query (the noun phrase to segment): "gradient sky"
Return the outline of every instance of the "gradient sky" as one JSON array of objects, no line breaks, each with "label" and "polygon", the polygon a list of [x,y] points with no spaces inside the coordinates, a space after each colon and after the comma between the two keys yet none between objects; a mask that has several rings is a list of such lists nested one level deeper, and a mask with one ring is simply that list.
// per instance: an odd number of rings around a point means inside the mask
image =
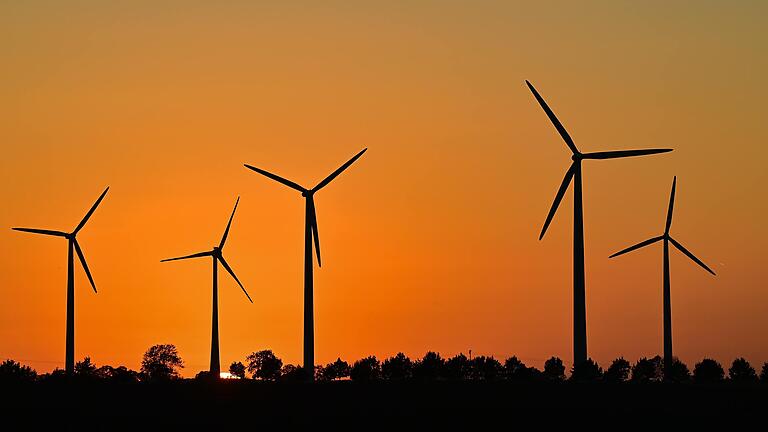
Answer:
[{"label": "gradient sky", "polygon": [[727,363],[739,355],[757,364],[768,360],[768,323],[766,195],[768,38],[765,2],[492,2],[488,1],[348,2],[31,2],[0,3],[0,199],[0,358],[15,358],[44,372],[64,365],[66,241],[10,231],[11,225],[72,230],[106,185],[110,192],[79,237],[100,292],[93,294],[80,267],[76,274],[76,358],[88,355],[97,363],[138,367],[143,352],[154,343],[176,343],[187,364],[186,376],[207,368],[210,345],[210,261],[159,263],[160,259],[208,249],[219,241],[236,196],[242,196],[225,254],[256,303],[250,305],[232,280],[220,274],[221,363],[225,366],[255,350],[270,348],[287,363],[301,362],[302,314],[303,202],[299,194],[243,168],[249,162],[311,187],[364,146],[370,149],[356,164],[316,196],[324,266],[315,275],[316,362],[404,353],[415,357],[433,349],[448,357],[460,352],[519,358],[539,368],[551,354],[572,361],[571,198],[569,193],[543,242],[536,239],[571,155],[523,83],[529,78],[550,104],[583,151],[672,146],[672,154],[615,161],[587,161],[584,167],[588,338],[590,355],[604,365],[619,355],[632,360],[662,353],[662,251],[659,245],[611,261],[611,252],[662,232],[672,176],[679,176],[673,235],[719,273],[714,278],[676,252],[672,258],[673,331],[676,354],[690,364],[708,355]]}]

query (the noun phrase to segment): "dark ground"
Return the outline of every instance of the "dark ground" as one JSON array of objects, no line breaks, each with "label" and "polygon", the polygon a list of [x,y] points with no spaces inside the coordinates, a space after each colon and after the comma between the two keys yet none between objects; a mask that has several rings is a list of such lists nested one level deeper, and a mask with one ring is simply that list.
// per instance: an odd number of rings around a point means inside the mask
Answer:
[{"label": "dark ground", "polygon": [[598,384],[549,383],[523,384],[508,382],[381,382],[368,384],[341,382],[309,384],[244,381],[200,382],[185,380],[180,382],[119,384],[104,382],[69,383],[55,382],[0,386],[3,399],[0,409],[5,430],[221,430],[355,429],[419,429],[423,430],[450,429],[478,430],[481,426],[497,429],[539,430],[568,424],[593,427],[609,427],[613,430],[661,428],[670,421],[691,427],[718,426],[725,430],[750,425],[749,430],[764,430],[768,414],[768,385],[712,385],[622,384],[618,385]]}]

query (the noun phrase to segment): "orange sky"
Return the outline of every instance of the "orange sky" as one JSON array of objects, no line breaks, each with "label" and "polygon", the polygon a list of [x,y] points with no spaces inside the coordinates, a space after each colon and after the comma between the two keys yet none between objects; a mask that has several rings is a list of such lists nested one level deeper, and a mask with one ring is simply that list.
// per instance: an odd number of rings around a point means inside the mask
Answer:
[{"label": "orange sky", "polygon": [[[679,176],[673,235],[719,273],[715,279],[676,252],[672,259],[672,295],[675,353],[690,364],[706,355],[727,362],[740,355],[757,364],[768,360],[768,297],[764,256],[768,235],[766,224],[766,59],[765,3],[659,2],[526,3],[496,2],[331,2],[202,4],[187,2],[26,2],[0,5],[0,141],[4,155],[0,160],[0,227],[23,226],[71,230],[107,184],[111,191],[79,237],[99,289],[94,295],[79,267],[76,274],[76,358],[90,355],[96,363],[139,367],[141,355],[152,343],[175,343],[188,365],[186,376],[208,367],[210,336],[210,264],[207,260],[160,264],[159,259],[207,249],[218,242],[237,194],[242,197],[225,253],[254,300],[250,305],[234,282],[220,274],[221,362],[225,366],[255,350],[271,348],[288,363],[300,363],[302,330],[303,201],[298,194],[243,168],[249,162],[310,187],[365,146],[370,150],[351,168],[316,196],[324,266],[315,273],[316,358],[319,363],[377,355],[468,352],[505,358],[514,354],[539,367],[552,354],[571,361],[571,198],[569,193],[543,242],[536,238],[571,157],[523,82],[530,78],[584,151],[672,146],[671,154],[618,161],[586,161],[584,169],[589,354],[603,364],[620,355],[629,359],[661,353],[661,246],[608,261],[609,253],[662,232],[672,175]],[[0,229],[0,358],[15,358],[42,371],[63,366],[67,242]]]}]

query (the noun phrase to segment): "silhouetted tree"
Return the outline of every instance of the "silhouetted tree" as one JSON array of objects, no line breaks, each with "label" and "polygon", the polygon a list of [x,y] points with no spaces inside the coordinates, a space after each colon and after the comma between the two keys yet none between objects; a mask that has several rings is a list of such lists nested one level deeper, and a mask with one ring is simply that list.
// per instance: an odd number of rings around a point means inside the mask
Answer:
[{"label": "silhouetted tree", "polygon": [[114,368],[112,366],[108,365],[104,365],[97,368],[94,373],[96,377],[103,380],[107,380],[111,379]]},{"label": "silhouetted tree", "polygon": [[660,382],[663,377],[663,361],[660,356],[656,356],[650,359],[644,357],[639,360],[633,365],[631,381],[637,383],[641,383]]},{"label": "silhouetted tree", "polygon": [[693,375],[694,381],[697,383],[714,383],[721,382],[724,377],[724,371],[721,365],[716,360],[706,358],[695,365]]},{"label": "silhouetted tree", "polygon": [[561,359],[553,356],[545,362],[544,366],[543,375],[547,380],[555,382],[561,382],[565,380],[565,367]]},{"label": "silhouetted tree", "polygon": [[19,363],[13,360],[8,359],[0,363],[0,382],[33,382],[37,377],[36,371],[30,367]]},{"label": "silhouetted tree", "polygon": [[45,382],[58,382],[70,379],[69,378],[66,371],[63,369],[56,368],[49,373],[38,375],[38,381]]},{"label": "silhouetted tree", "polygon": [[75,364],[75,375],[81,378],[92,378],[90,379],[98,378],[96,373],[97,369],[95,365],[87,355],[83,360]]},{"label": "silhouetted tree", "polygon": [[525,373],[525,377],[524,379],[528,381],[544,381],[545,379],[543,372],[533,366],[527,368]]},{"label": "silhouetted tree", "polygon": [[728,371],[730,380],[736,383],[754,383],[758,381],[758,377],[755,370],[745,358],[736,358],[733,362]]},{"label": "silhouetted tree", "polygon": [[504,369],[500,362],[493,357],[477,356],[470,361],[470,375],[471,379],[478,380],[492,381],[502,377]]},{"label": "silhouetted tree", "polygon": [[545,379],[543,373],[534,367],[528,367],[520,360],[515,355],[513,357],[506,359],[502,371],[503,378],[507,380],[521,382],[523,381],[528,382]]},{"label": "silhouetted tree", "polygon": [[346,378],[350,375],[351,368],[347,362],[337,358],[337,360],[333,362],[326,365],[322,370],[319,378],[322,380],[329,381]]},{"label": "silhouetted tree", "polygon": [[604,376],[604,380],[609,383],[622,383],[627,381],[629,377],[631,367],[629,362],[622,357],[621,357],[614,360],[605,372]]},{"label": "silhouetted tree", "polygon": [[464,354],[461,353],[446,360],[443,367],[443,377],[450,380],[464,380],[469,378],[470,374],[470,362]]},{"label": "silhouetted tree", "polygon": [[299,366],[289,364],[282,367],[280,374],[281,374],[280,379],[281,381],[290,382],[301,382],[306,380],[306,375],[303,368]]},{"label": "silhouetted tree", "polygon": [[379,361],[374,355],[366,358],[356,361],[352,367],[350,372],[350,376],[353,381],[360,382],[367,382],[377,380],[381,377],[381,366]]},{"label": "silhouetted tree", "polygon": [[503,371],[504,379],[515,381],[523,381],[530,380],[535,373],[520,360],[515,355],[505,360]]},{"label": "silhouetted tree", "polygon": [[426,353],[424,357],[413,365],[413,378],[421,380],[436,380],[442,376],[445,363],[445,361],[438,353],[430,351]]},{"label": "silhouetted tree", "polygon": [[241,362],[232,362],[229,368],[229,373],[234,376],[243,379],[246,377],[246,369],[245,365]]},{"label": "silhouetted tree", "polygon": [[219,378],[219,377],[209,371],[205,370],[204,370],[197,373],[194,378],[197,381],[212,381]]},{"label": "silhouetted tree", "polygon": [[131,370],[124,366],[120,366],[116,368],[108,365],[105,365],[98,368],[95,373],[98,378],[117,383],[130,383],[139,381],[139,373],[135,371]]},{"label": "silhouetted tree", "polygon": [[382,377],[387,380],[405,380],[412,377],[412,373],[413,365],[411,360],[401,352],[399,352],[394,356],[384,360],[381,366]]},{"label": "silhouetted tree", "polygon": [[599,365],[590,358],[586,360],[576,364],[572,367],[570,381],[577,382],[591,382],[600,381],[603,376],[603,370]]},{"label": "silhouetted tree", "polygon": [[262,350],[260,351],[251,353],[246,359],[248,361],[247,368],[248,372],[251,373],[253,378],[270,381],[274,381],[280,378],[283,363],[281,359],[277,358],[271,350]]},{"label": "silhouetted tree", "polygon": [[141,373],[144,380],[151,381],[155,381],[173,379],[179,378],[180,376],[178,369],[183,368],[183,361],[179,355],[175,345],[169,344],[159,344],[151,347],[144,353],[141,365]]},{"label": "silhouetted tree", "polygon": [[687,366],[683,362],[676,358],[673,358],[673,361],[668,372],[669,376],[664,375],[663,371],[662,374],[667,381],[677,383],[681,383],[690,381],[690,372]]},{"label": "silhouetted tree", "polygon": [[760,381],[765,384],[768,384],[768,362],[767,362],[763,364],[760,376]]},{"label": "silhouetted tree", "polygon": [[323,380],[324,376],[324,367],[321,365],[315,365],[313,369],[314,371],[314,380],[317,381]]},{"label": "silhouetted tree", "polygon": [[521,376],[523,371],[527,368],[525,364],[515,356],[505,359],[504,368],[504,374],[506,379],[514,380]]}]

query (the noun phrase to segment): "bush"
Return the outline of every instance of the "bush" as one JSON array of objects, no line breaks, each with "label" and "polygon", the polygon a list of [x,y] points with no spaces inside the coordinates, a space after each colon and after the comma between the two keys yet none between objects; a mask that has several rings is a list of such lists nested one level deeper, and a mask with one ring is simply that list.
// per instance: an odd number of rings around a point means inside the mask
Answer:
[{"label": "bush", "polygon": [[565,380],[565,367],[561,359],[553,356],[544,363],[543,377],[550,381],[557,382],[561,382]]},{"label": "bush", "polygon": [[571,371],[570,381],[577,382],[592,382],[601,381],[603,374],[603,370],[598,364],[591,359],[586,360],[574,365]]},{"label": "bush", "polygon": [[697,383],[701,383],[708,384],[720,382],[724,379],[724,371],[721,365],[716,360],[706,358],[695,365],[693,375],[694,381]]},{"label": "bush", "polygon": [[401,352],[394,356],[385,360],[381,366],[382,377],[387,380],[405,380],[412,377],[413,365],[411,360]]},{"label": "bush", "polygon": [[729,369],[729,377],[731,381],[738,383],[754,383],[758,381],[758,377],[755,370],[745,358],[736,358]]},{"label": "bush", "polygon": [[622,357],[621,357],[614,360],[606,371],[604,375],[605,381],[611,383],[622,383],[628,380],[631,368],[629,362]]},{"label": "bush", "polygon": [[380,379],[381,375],[381,366],[379,361],[374,355],[366,358],[356,361],[352,367],[350,372],[350,376],[353,381],[360,382],[368,382]]},{"label": "bush", "polygon": [[246,360],[248,360],[247,371],[252,374],[253,379],[259,379],[269,381],[275,381],[279,379],[281,375],[281,371],[283,364],[282,360],[276,357],[271,350],[261,350],[263,351],[254,352],[247,356]]}]

